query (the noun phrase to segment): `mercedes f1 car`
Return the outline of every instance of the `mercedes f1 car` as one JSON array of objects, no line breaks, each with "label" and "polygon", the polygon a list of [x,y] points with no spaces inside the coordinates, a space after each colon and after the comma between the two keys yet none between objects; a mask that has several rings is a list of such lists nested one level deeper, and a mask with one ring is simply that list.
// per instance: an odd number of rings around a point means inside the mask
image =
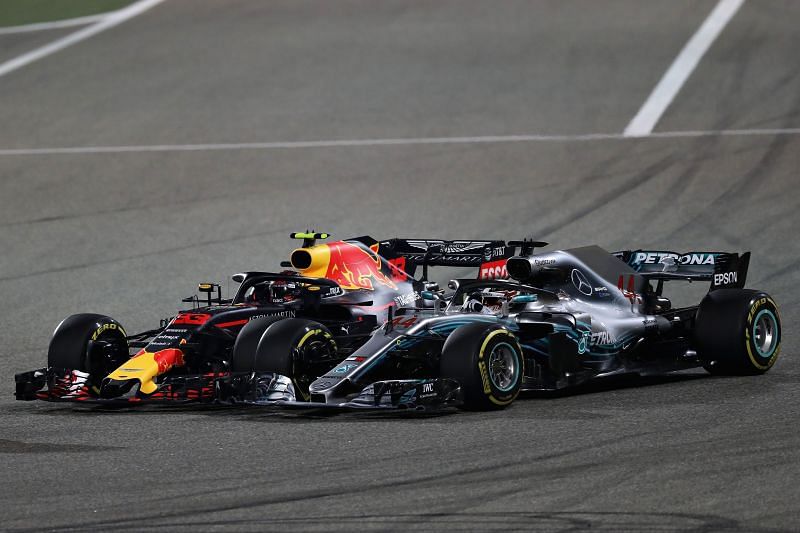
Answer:
[{"label": "mercedes f1 car", "polygon": [[280,360],[289,356],[303,362],[292,368],[293,392],[300,399],[307,399],[308,384],[358,348],[396,306],[424,305],[419,295],[434,285],[412,277],[420,263],[426,276],[429,265],[470,266],[492,265],[511,256],[503,241],[376,240],[367,237],[317,244],[317,239],[329,237],[319,233],[298,233],[291,236],[303,240],[303,246],[293,251],[289,262],[281,265],[295,269],[281,272],[244,272],[232,277],[240,285],[233,299],[223,301],[219,284],[201,283],[198,288],[205,301],[196,296],[182,300],[193,307],[161,321],[160,327],[129,336],[120,322],[99,314],[76,314],[65,319],[57,326],[48,349],[48,367],[16,375],[16,398],[22,400],[78,401],[83,402],[207,401],[227,399],[231,373],[251,373],[265,359]]},{"label": "mercedes f1 car", "polygon": [[[575,386],[597,378],[622,374],[654,375],[702,366],[712,374],[758,374],[768,371],[780,354],[781,320],[774,299],[763,291],[744,289],[750,254],[709,252],[679,253],[641,250],[610,253],[596,246],[533,254],[539,242],[508,243],[521,247],[521,254],[503,262],[512,280],[492,279],[451,280],[452,295],[429,289],[420,294],[432,306],[411,306],[391,314],[369,340],[309,385],[308,394],[295,395],[298,376],[306,376],[305,366],[315,363],[287,350],[258,353],[249,374],[240,378],[239,391],[251,391],[241,396],[252,403],[298,405],[297,400],[311,400],[307,405],[346,408],[421,408],[456,404],[472,409],[491,409],[507,407],[522,390],[554,390]],[[665,281],[710,281],[710,290],[697,306],[674,308],[663,292]],[[260,342],[279,344],[286,333],[275,324],[264,331]]]}]

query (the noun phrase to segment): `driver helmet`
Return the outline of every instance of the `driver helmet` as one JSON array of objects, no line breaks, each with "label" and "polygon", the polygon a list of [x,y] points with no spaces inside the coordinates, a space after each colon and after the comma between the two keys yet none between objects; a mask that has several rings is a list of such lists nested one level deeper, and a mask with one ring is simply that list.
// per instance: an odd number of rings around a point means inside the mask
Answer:
[{"label": "driver helmet", "polygon": [[246,297],[247,301],[260,304],[269,303],[287,303],[293,301],[298,297],[299,290],[299,286],[295,281],[279,280],[265,282],[259,283],[250,288]]},{"label": "driver helmet", "polygon": [[470,312],[480,312],[486,314],[494,314],[500,312],[503,303],[511,300],[518,291],[511,291],[495,290],[491,288],[486,288],[481,291],[477,291],[470,294],[465,300],[462,306],[462,310]]}]

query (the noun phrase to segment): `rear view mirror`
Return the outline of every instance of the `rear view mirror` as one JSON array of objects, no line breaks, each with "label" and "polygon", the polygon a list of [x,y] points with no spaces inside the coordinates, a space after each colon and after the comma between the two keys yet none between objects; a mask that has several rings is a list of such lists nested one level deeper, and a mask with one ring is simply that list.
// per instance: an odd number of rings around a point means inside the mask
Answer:
[{"label": "rear view mirror", "polygon": [[217,303],[221,303],[221,285],[214,283],[198,283],[198,292],[205,293],[207,294],[207,302],[209,306],[212,304],[212,296],[216,288],[217,294]]},{"label": "rear view mirror", "polygon": [[198,286],[198,291],[201,292],[208,293],[212,293],[214,289],[215,285],[216,284],[206,283],[200,283]]}]

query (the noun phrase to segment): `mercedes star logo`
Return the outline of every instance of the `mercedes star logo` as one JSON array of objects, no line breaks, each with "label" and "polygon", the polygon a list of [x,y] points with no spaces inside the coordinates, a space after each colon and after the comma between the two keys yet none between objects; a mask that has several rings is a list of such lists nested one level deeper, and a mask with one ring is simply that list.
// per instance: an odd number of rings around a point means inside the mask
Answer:
[{"label": "mercedes star logo", "polygon": [[571,280],[573,284],[578,290],[578,291],[587,296],[592,296],[593,290],[590,284],[583,273],[577,269],[573,269],[571,273]]}]

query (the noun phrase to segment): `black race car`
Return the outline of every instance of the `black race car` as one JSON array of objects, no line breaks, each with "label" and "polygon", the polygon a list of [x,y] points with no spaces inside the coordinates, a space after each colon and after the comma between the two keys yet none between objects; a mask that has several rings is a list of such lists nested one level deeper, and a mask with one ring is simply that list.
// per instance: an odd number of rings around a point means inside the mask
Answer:
[{"label": "black race car", "polygon": [[182,300],[193,307],[162,321],[158,328],[129,336],[121,324],[112,318],[96,314],[76,314],[65,319],[57,326],[49,346],[47,367],[16,375],[16,399],[89,402],[210,401],[229,398],[230,373],[249,373],[263,358],[289,355],[305,361],[293,374],[292,393],[306,400],[309,382],[325,373],[364,342],[376,326],[384,322],[394,307],[422,303],[420,294],[434,285],[412,277],[421,258],[424,265],[479,266],[506,259],[511,254],[502,241],[393,240],[380,242],[368,237],[316,244],[326,233],[292,233],[293,238],[303,239],[303,246],[293,251],[289,262],[281,265],[294,269],[277,273],[247,272],[232,276],[240,285],[233,299],[223,301],[219,284],[201,283],[199,289],[205,301],[196,296]]},{"label": "black race car", "polygon": [[[776,302],[763,291],[744,289],[750,254],[707,252],[679,253],[641,250],[610,253],[596,246],[535,254],[533,249],[546,243],[517,242],[523,253],[506,261],[507,272],[515,281],[483,279],[451,281],[452,295],[427,289],[421,296],[433,305],[398,310],[364,344],[309,386],[308,394],[294,395],[289,384],[306,375],[305,366],[316,362],[285,350],[257,354],[250,373],[234,377],[241,400],[268,405],[350,408],[422,408],[456,404],[475,409],[505,408],[523,390],[553,390],[571,387],[600,377],[623,374],[653,375],[702,366],[713,374],[760,374],[773,366],[780,352],[781,324]],[[698,305],[675,309],[663,292],[666,280],[709,281],[711,289]],[[266,344],[282,334],[268,328],[260,340]]]}]

